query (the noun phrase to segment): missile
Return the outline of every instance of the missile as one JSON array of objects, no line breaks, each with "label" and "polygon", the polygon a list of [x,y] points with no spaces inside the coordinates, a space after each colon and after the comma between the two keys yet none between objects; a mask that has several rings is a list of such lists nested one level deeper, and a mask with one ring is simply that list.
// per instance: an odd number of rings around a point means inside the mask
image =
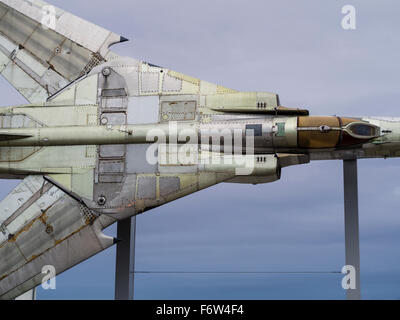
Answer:
[{"label": "missile", "polygon": [[132,125],[80,126],[52,127],[0,129],[0,146],[16,147],[29,146],[41,146],[103,145],[160,143],[181,144],[187,143],[198,144],[208,144],[210,140],[218,146],[232,144],[246,145],[247,138],[254,138],[254,147],[264,151],[294,149],[305,150],[316,149],[343,148],[363,144],[381,136],[381,131],[379,127],[367,122],[351,118],[298,116],[300,117],[270,117],[213,122],[203,124],[196,122],[173,122],[158,124]]},{"label": "missile", "polygon": [[154,143],[165,137],[165,143],[169,142],[171,138],[183,132],[197,133],[197,124],[193,122],[189,123],[136,125],[119,125],[115,126],[111,125],[103,126],[76,126],[54,127],[26,128],[6,129],[0,130],[0,146],[16,147],[27,146],[62,146],[85,145],[103,145],[126,144],[137,144]]}]

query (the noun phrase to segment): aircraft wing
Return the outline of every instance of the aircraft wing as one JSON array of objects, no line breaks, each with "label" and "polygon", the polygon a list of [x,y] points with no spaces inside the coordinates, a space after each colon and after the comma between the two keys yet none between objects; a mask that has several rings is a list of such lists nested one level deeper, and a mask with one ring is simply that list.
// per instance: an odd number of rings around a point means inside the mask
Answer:
[{"label": "aircraft wing", "polygon": [[0,0],[0,74],[23,95],[31,103],[44,102],[50,96],[81,76],[87,73],[94,67],[106,61],[110,54],[109,47],[113,44],[128,40],[116,34],[39,0]]},{"label": "aircraft wing", "polygon": [[0,204],[0,299],[12,299],[33,288],[40,284],[45,274],[42,274],[42,267],[49,265],[54,266],[57,275],[114,244],[114,238],[103,235],[102,230],[116,221],[104,215],[98,217],[91,211],[58,188],[40,176],[30,176],[21,182]]},{"label": "aircraft wing", "polygon": [[[0,299],[12,299],[40,284],[43,277],[42,267],[51,264],[59,274],[114,244],[114,239],[103,234],[102,230],[116,221],[111,218],[103,215],[99,217],[85,206],[56,186],[45,180],[40,175],[26,177],[0,204]],[[108,49],[113,44],[127,40],[116,34],[39,0],[0,0],[0,74],[31,103],[43,103],[51,96],[72,82],[85,75],[98,65],[104,63],[115,54]]]}]

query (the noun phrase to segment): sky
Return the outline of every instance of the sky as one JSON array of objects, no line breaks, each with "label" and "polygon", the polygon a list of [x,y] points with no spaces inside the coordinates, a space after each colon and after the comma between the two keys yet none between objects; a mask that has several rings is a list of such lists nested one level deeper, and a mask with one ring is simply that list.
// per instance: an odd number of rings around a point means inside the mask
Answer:
[{"label": "sky", "polygon": [[[126,43],[115,46],[111,49],[120,54],[137,58],[202,79],[242,91],[266,91],[279,93],[282,106],[307,108],[314,115],[370,116],[400,116],[399,56],[400,2],[393,0],[337,0],[331,1],[313,0],[291,1],[181,0],[112,1],[96,0],[96,6],[91,2],[54,0],[50,3],[131,39]],[[306,165],[284,168],[281,181],[258,186],[248,185],[221,184],[153,210],[137,218],[136,271],[237,272],[322,272],[317,274],[287,273],[249,274],[140,274],[136,276],[135,295],[137,299],[345,299],[345,293],[341,286],[342,274],[332,273],[340,271],[345,263],[342,161],[318,161]],[[400,161],[396,159],[359,160],[359,183],[362,296],[366,299],[400,299],[400,214]],[[38,290],[38,299],[114,299],[115,250],[114,246],[57,277],[57,289],[53,291]],[[341,27],[342,7],[349,3],[356,8],[357,30],[346,31]],[[0,91],[4,106],[26,103],[10,85],[1,78]],[[0,196],[6,195],[18,183],[14,181],[0,181]],[[105,233],[115,236],[116,230],[114,225]]]}]

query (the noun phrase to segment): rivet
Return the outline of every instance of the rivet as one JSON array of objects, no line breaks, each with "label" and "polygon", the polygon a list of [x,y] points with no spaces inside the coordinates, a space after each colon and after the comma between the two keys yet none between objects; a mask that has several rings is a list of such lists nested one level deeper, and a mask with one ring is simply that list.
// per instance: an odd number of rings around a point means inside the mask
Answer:
[{"label": "rivet", "polygon": [[102,71],[103,76],[108,77],[111,73],[111,69],[107,67],[108,68],[104,68]]},{"label": "rivet", "polygon": [[53,233],[54,229],[52,226],[48,225],[46,228],[46,233],[49,234]]},{"label": "rivet", "polygon": [[105,205],[107,201],[105,196],[100,196],[97,201],[97,202],[100,206],[104,206]]},{"label": "rivet", "polygon": [[101,124],[103,125],[107,125],[108,121],[109,120],[105,117],[104,116],[101,120]]}]

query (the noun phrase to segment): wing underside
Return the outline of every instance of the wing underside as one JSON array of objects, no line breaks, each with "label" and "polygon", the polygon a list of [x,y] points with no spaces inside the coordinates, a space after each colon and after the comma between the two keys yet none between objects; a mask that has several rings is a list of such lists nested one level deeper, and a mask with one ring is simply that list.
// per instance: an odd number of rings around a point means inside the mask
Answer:
[{"label": "wing underside", "polygon": [[110,53],[109,48],[112,44],[122,42],[126,39],[114,33],[95,25],[69,13],[41,1],[35,0],[0,0],[0,74],[24,96],[31,103],[44,102],[50,96],[81,76],[88,73],[94,67],[106,61]]},{"label": "wing underside", "polygon": [[37,176],[30,176],[21,182],[0,204],[0,299],[12,299],[41,284],[43,277],[42,268],[49,265],[54,267],[58,274],[68,269],[107,248],[114,244],[114,238],[103,235],[102,230],[113,223],[114,219],[104,216],[99,217],[87,208],[41,177]]}]

